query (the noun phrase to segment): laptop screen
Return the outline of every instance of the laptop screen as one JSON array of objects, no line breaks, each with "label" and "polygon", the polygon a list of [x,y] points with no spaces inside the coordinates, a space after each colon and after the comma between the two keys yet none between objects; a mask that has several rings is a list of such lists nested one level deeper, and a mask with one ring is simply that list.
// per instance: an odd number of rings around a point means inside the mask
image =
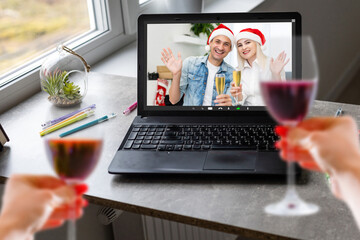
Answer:
[{"label": "laptop screen", "polygon": [[[225,13],[221,14],[158,15],[147,15],[139,17],[139,79],[139,92],[143,108],[148,111],[217,112],[252,112],[265,111],[256,74],[276,76],[282,79],[294,79],[299,76],[299,56],[297,47],[299,43],[294,38],[300,35],[300,15],[296,13]],[[285,65],[280,72],[275,73],[271,63],[280,57]],[[241,94],[235,95],[240,83],[235,80],[240,78]]]}]

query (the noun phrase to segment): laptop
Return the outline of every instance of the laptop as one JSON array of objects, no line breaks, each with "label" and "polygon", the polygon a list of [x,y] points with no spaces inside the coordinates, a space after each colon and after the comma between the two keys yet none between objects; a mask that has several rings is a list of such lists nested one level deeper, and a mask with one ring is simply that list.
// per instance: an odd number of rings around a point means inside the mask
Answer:
[{"label": "laptop", "polygon": [[[234,13],[190,14],[163,14],[141,15],[138,20],[138,112],[111,163],[108,168],[108,172],[112,174],[238,174],[261,175],[286,175],[286,164],[279,158],[279,154],[273,145],[278,138],[274,133],[275,122],[268,114],[265,106],[247,105],[218,106],[214,105],[187,105],[186,94],[182,94],[182,99],[175,103],[169,101],[169,90],[172,82],[171,75],[161,59],[161,50],[169,47],[176,57],[179,51],[184,64],[185,59],[194,56],[206,56],[205,46],[207,42],[207,36],[197,36],[190,29],[194,26],[202,26],[211,24],[215,27],[220,23],[231,29],[235,35],[243,28],[255,28],[264,33],[266,40],[264,54],[275,58],[284,49],[291,60],[284,68],[286,76],[292,78],[299,77],[300,71],[300,44],[295,36],[301,36],[301,17],[299,13],[293,12],[283,12],[281,13]],[[237,51],[236,46],[223,60],[235,68],[237,63]],[[157,81],[158,77],[165,80]]]}]

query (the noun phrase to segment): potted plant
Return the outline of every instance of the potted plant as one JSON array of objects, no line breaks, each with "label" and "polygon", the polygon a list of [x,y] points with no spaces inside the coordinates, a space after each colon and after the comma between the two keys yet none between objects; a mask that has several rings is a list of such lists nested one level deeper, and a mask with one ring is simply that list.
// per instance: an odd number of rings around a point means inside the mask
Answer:
[{"label": "potted plant", "polygon": [[196,36],[200,37],[200,34],[202,34],[206,35],[206,38],[208,38],[213,30],[218,26],[221,24],[219,23],[192,23],[191,26],[190,31],[194,33]]}]

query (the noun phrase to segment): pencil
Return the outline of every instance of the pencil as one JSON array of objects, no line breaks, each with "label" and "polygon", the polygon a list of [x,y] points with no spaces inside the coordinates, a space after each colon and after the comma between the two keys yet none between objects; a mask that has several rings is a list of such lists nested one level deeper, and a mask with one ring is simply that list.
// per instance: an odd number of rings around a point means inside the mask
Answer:
[{"label": "pencil", "polygon": [[45,131],[40,132],[40,136],[43,136],[47,134],[52,132],[69,125],[73,123],[81,120],[90,116],[94,113],[93,109],[92,111],[87,112],[77,116],[69,120],[66,120],[60,123],[49,128],[44,130]]}]

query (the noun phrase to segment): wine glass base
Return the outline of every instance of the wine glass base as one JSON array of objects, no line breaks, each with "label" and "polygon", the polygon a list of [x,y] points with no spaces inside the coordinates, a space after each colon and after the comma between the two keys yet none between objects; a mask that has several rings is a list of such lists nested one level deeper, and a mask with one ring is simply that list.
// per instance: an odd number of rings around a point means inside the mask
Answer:
[{"label": "wine glass base", "polygon": [[279,202],[271,204],[265,207],[265,212],[269,214],[280,216],[302,216],[314,214],[318,212],[320,208],[316,205],[311,203],[308,203],[304,201],[299,198],[295,199],[284,198],[284,199]]}]

